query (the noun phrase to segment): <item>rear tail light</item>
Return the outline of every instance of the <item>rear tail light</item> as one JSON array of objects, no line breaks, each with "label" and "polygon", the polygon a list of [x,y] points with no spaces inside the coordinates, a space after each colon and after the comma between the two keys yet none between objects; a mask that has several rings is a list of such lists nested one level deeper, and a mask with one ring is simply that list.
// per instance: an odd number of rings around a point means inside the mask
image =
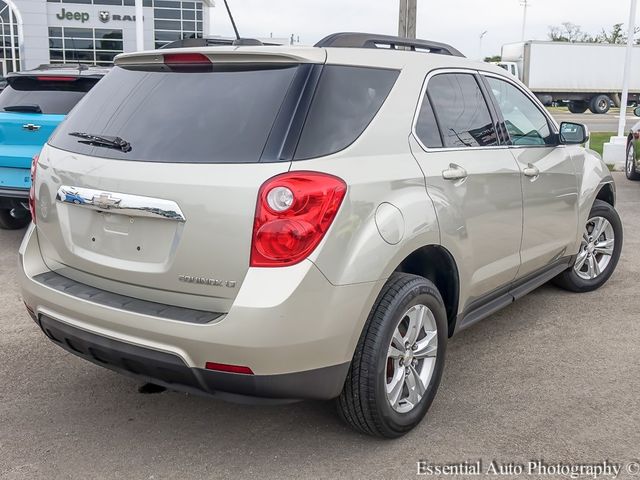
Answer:
[{"label": "rear tail light", "polygon": [[331,175],[315,172],[289,172],[272,178],[263,184],[259,191],[254,224],[250,266],[255,267],[273,267],[294,265],[305,259],[319,244],[335,218],[346,192],[347,188],[344,181]]},{"label": "rear tail light", "polygon": [[60,76],[40,76],[36,77],[38,81],[43,81],[72,82],[78,79],[76,78],[78,77]]},{"label": "rear tail light", "polygon": [[33,223],[36,223],[35,197],[35,186],[37,166],[39,157],[37,153],[32,159],[31,169],[30,173],[31,179],[31,185],[29,193],[29,207]]},{"label": "rear tail light", "polygon": [[217,363],[213,362],[206,362],[205,367],[208,370],[219,371],[221,372],[242,374],[253,375],[253,371],[249,367]]}]

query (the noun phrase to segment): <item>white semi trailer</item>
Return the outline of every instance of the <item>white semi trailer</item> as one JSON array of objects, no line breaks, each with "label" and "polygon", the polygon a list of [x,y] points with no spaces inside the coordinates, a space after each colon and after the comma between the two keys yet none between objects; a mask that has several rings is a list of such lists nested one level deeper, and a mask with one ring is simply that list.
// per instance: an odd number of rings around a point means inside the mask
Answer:
[{"label": "white semi trailer", "polygon": [[[602,114],[608,111],[612,103],[619,106],[623,80],[623,73],[626,45],[537,41],[529,41],[503,45],[502,50],[502,59],[498,65],[515,75],[528,86],[546,106],[555,101],[568,101],[569,110],[574,113],[583,113],[588,109],[594,113]],[[640,46],[633,48],[632,74],[630,85],[629,100],[637,102],[640,95]]]}]

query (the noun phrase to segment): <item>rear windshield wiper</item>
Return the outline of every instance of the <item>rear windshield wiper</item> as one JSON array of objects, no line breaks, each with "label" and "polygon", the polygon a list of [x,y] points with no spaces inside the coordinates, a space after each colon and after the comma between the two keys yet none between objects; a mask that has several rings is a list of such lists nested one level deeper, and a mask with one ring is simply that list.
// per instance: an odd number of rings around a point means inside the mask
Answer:
[{"label": "rear windshield wiper", "polygon": [[95,135],[83,132],[71,132],[69,135],[81,138],[85,140],[79,142],[82,143],[109,148],[118,149],[125,153],[130,152],[132,148],[129,142],[126,141],[119,137]]},{"label": "rear windshield wiper", "polygon": [[13,112],[20,112],[39,113],[43,113],[40,106],[38,105],[15,105],[11,106],[8,106],[4,107],[4,111]]}]

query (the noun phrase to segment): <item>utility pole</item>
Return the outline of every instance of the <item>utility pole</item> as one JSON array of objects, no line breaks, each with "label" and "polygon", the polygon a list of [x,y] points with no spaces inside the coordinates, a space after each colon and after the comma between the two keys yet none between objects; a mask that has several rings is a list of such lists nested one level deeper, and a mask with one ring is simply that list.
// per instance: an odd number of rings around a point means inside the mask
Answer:
[{"label": "utility pole", "polygon": [[400,37],[415,39],[416,37],[416,29],[417,7],[417,0],[400,0],[399,17],[399,29],[398,33]]},{"label": "utility pole", "polygon": [[522,28],[521,39],[524,43],[525,39],[526,33],[527,11],[529,6],[530,5],[529,0],[521,0],[521,6],[523,6],[523,19]]}]

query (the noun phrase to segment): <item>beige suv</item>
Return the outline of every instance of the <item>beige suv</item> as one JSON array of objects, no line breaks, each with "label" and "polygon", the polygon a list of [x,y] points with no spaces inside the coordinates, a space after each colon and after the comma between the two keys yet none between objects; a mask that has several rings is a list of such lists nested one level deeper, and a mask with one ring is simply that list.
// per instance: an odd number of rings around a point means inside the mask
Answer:
[{"label": "beige suv", "polygon": [[580,293],[600,287],[614,271],[622,244],[622,226],[614,209],[615,185],[601,158],[581,146],[588,138],[583,125],[557,125],[534,96],[520,83],[497,66],[469,61],[448,45],[365,34],[335,34],[313,47],[234,46],[174,49],[119,55],[111,72],[79,103],[33,163],[33,222],[20,249],[20,276],[25,304],[36,322],[54,343],[96,364],[172,389],[207,393],[227,399],[273,402],[300,399],[336,399],[341,418],[364,433],[389,437],[401,436],[419,423],[433,400],[441,377],[448,338],[548,281]]}]

